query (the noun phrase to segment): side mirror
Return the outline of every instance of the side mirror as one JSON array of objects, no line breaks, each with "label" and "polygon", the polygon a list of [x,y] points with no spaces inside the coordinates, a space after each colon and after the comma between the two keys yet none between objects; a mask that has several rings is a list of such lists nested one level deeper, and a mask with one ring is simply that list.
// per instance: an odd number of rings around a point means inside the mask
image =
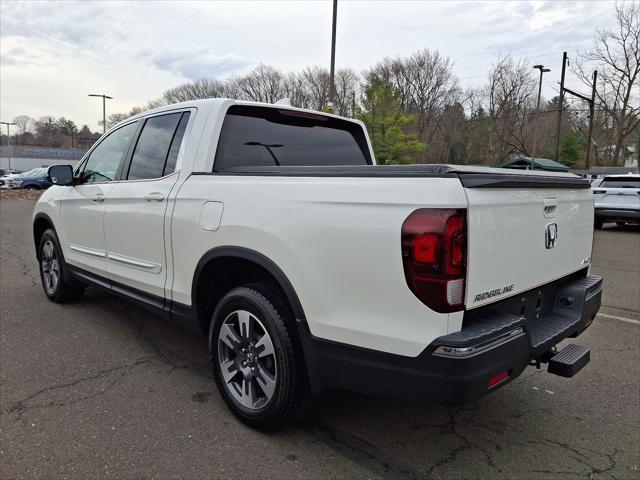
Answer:
[{"label": "side mirror", "polygon": [[54,185],[58,185],[63,186],[73,185],[73,167],[70,165],[53,165],[48,168],[47,174],[47,178],[50,183]]}]

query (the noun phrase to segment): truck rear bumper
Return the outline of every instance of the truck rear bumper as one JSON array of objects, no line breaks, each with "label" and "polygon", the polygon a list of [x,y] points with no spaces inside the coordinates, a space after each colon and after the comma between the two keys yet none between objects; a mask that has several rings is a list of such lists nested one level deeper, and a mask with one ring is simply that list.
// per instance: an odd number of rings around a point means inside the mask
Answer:
[{"label": "truck rear bumper", "polygon": [[467,312],[462,331],[438,338],[417,357],[406,357],[315,339],[310,336],[304,325],[300,324],[311,384],[314,392],[326,388],[335,388],[370,394],[416,400],[445,405],[458,405],[478,398],[497,389],[515,379],[534,360],[548,361],[551,348],[565,338],[578,336],[590,325],[600,306],[603,280],[599,277],[573,275],[477,312]]},{"label": "truck rear bumper", "polygon": [[634,209],[624,209],[602,208],[595,208],[595,218],[604,221],[627,221],[640,222],[640,210]]}]

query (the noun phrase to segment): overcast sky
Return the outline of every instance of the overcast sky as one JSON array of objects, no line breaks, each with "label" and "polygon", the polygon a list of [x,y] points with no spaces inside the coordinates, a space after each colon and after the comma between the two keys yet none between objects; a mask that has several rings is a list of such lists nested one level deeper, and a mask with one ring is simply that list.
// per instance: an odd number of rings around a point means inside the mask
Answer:
[{"label": "overcast sky", "polygon": [[[167,89],[197,78],[227,76],[246,72],[261,62],[288,71],[314,64],[328,66],[330,57],[331,1],[307,2],[188,2],[184,1],[144,2],[33,2],[3,1],[0,8],[0,120],[9,121],[17,115],[66,117],[97,130],[101,112],[100,99],[86,97],[88,93],[106,93],[116,98],[108,103],[108,113],[128,111],[132,107],[158,97]],[[481,85],[493,60],[500,54],[528,57],[532,63],[543,63],[553,70],[545,76],[543,95],[551,97],[559,79],[562,50],[568,51],[570,56],[590,46],[596,28],[612,28],[615,3],[609,1],[463,2],[396,2],[339,0],[336,61],[337,67],[350,67],[360,72],[385,56],[407,55],[424,47],[437,50],[452,60],[463,87]]]}]

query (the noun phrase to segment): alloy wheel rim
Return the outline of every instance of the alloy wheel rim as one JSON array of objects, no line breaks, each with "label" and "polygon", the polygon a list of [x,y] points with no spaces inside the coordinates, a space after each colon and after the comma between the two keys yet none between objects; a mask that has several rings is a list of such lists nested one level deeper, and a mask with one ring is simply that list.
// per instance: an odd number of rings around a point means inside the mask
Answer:
[{"label": "alloy wheel rim", "polygon": [[43,245],[41,259],[41,267],[43,276],[44,286],[49,295],[53,295],[56,291],[60,276],[60,270],[59,263],[54,245],[51,240],[47,240]]},{"label": "alloy wheel rim", "polygon": [[223,322],[218,335],[218,364],[226,390],[237,403],[249,410],[258,410],[266,406],[273,397],[275,392],[277,377],[277,366],[275,352],[271,337],[261,321],[253,314],[245,310],[237,310],[228,315]]}]

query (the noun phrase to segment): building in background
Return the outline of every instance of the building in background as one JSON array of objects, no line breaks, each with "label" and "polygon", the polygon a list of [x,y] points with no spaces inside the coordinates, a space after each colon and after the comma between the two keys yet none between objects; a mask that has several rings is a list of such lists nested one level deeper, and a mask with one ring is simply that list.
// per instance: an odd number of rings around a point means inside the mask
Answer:
[{"label": "building in background", "polygon": [[549,159],[543,158],[535,158],[520,156],[512,159],[506,162],[501,165],[502,168],[521,169],[523,170],[535,168],[536,170],[540,170],[560,172],[569,172],[569,167],[567,166]]},{"label": "building in background", "polygon": [[35,168],[48,166],[58,164],[70,164],[75,166],[83,156],[87,149],[58,148],[10,145],[0,147],[0,168],[5,170],[10,169],[15,169],[25,171]]}]

